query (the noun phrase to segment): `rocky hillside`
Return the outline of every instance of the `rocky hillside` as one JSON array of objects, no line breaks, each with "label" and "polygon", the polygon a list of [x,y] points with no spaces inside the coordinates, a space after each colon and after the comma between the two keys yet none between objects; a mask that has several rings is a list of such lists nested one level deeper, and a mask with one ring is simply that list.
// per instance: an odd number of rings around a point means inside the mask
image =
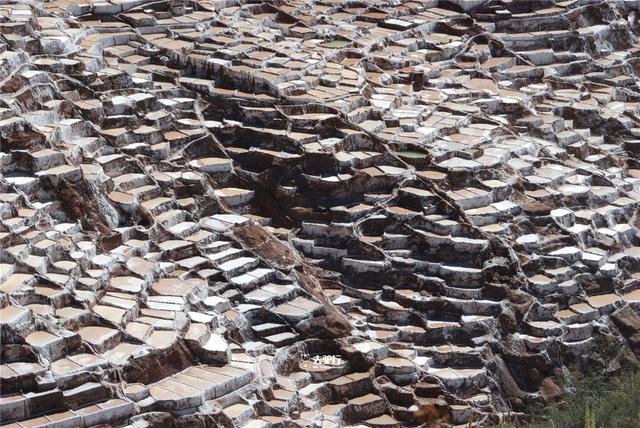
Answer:
[{"label": "rocky hillside", "polygon": [[7,1],[0,5],[0,423],[13,427],[166,426],[273,427],[318,427],[486,426],[562,395],[562,374],[572,365],[585,372],[611,373],[640,356],[640,46],[637,1],[411,0],[181,0]]}]

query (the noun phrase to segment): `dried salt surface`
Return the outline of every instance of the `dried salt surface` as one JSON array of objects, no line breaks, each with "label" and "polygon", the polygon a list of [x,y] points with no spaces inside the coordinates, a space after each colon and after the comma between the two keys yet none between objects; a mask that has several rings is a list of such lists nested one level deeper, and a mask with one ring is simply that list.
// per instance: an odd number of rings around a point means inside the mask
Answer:
[{"label": "dried salt surface", "polygon": [[547,398],[562,363],[594,358],[596,331],[637,353],[640,251],[636,227],[640,140],[637,35],[631,31],[635,17],[632,3],[565,2],[557,5],[519,1],[489,5],[484,1],[421,2],[375,0],[361,3],[296,1],[271,4],[173,0],[167,4],[126,0],[83,3],[53,0],[42,4],[14,3],[0,5],[0,172],[0,339],[2,343],[0,418],[3,424],[73,426],[159,424],[158,413],[177,419],[199,414],[221,426],[416,426],[431,407],[444,412],[452,426],[491,425],[499,415]]}]

